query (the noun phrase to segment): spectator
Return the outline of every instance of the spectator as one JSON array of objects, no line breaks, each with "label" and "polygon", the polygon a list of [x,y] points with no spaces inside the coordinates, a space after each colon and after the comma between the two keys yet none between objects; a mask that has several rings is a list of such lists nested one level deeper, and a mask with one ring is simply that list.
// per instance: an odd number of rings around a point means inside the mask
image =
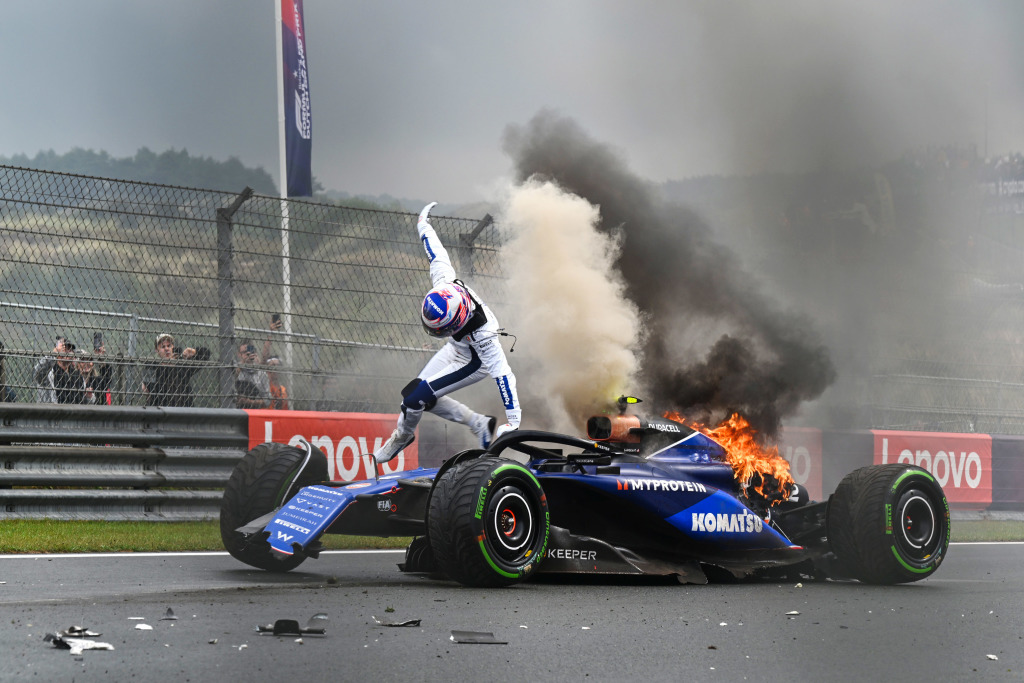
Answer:
[{"label": "spectator", "polygon": [[257,366],[258,358],[256,348],[251,339],[244,339],[239,346],[239,363],[236,369],[236,380],[235,385],[236,407],[246,409],[255,409],[268,408],[270,404],[270,384],[267,372]]},{"label": "spectator", "polygon": [[[289,410],[288,395],[287,388],[280,380],[278,369],[282,363],[279,357],[271,354],[271,340],[269,336],[264,343],[262,351],[262,363],[267,366],[266,370],[269,382],[270,408],[277,410]],[[280,314],[273,314],[271,318],[269,329],[273,332],[278,332],[284,327]]]},{"label": "spectator", "polygon": [[33,376],[37,387],[37,403],[48,403],[71,404],[85,402],[84,380],[74,366],[75,345],[62,337],[58,337],[52,355],[44,355],[34,366]]},{"label": "spectator", "polygon": [[5,363],[5,345],[0,341],[0,402],[14,402],[17,400],[16,393],[7,385]]},{"label": "spectator", "polygon": [[270,356],[265,361],[269,383],[270,403],[270,408],[277,410],[289,410],[288,394],[286,386],[280,382],[279,374],[277,370],[281,365],[281,360],[276,356]]},{"label": "spectator", "polygon": [[[271,322],[269,328],[272,332],[277,332],[283,329],[283,323],[280,314],[274,314],[271,318]],[[268,359],[272,357],[271,350],[271,346],[272,342],[269,336],[264,342],[262,353],[263,364],[267,363]]]},{"label": "spectator", "polygon": [[113,369],[110,363],[101,361],[105,356],[105,345],[101,334],[97,332],[94,336],[94,354],[90,360],[95,361],[90,373],[84,375],[87,386],[91,387],[96,395],[96,405],[112,405],[112,397],[110,389],[113,383]]},{"label": "spectator", "polygon": [[108,363],[97,363],[94,355],[87,354],[82,350],[77,350],[79,358],[75,363],[76,369],[83,379],[83,386],[86,398],[83,403],[102,405],[111,405],[111,395],[109,391],[112,378],[112,371]]},{"label": "spectator", "polygon": [[202,367],[201,363],[208,361],[212,355],[207,347],[189,347],[182,349],[178,355],[175,354],[175,341],[172,335],[164,333],[157,336],[155,346],[158,361],[146,366],[143,378],[142,389],[147,395],[146,405],[165,407],[192,407],[194,403],[194,396],[191,384],[192,378]]}]

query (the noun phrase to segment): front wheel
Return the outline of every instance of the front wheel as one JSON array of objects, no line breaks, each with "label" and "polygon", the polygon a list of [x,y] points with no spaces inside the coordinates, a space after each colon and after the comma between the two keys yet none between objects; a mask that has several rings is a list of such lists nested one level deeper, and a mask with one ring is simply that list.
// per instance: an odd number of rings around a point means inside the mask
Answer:
[{"label": "front wheel", "polygon": [[428,517],[428,536],[438,568],[451,578],[467,586],[480,587],[508,586],[527,578],[534,573],[545,555],[550,528],[548,505],[543,489],[534,475],[519,463],[505,459],[485,457],[463,462],[443,474],[431,496]]},{"label": "front wheel", "polygon": [[891,584],[916,581],[931,575],[945,558],[950,540],[950,516],[948,503],[941,487],[930,473],[920,467],[896,464],[860,468],[845,477],[829,501],[827,517],[829,542],[841,566],[855,578],[868,583]]},{"label": "front wheel", "polygon": [[247,539],[235,529],[278,508],[300,489],[305,486],[328,480],[328,469],[326,457],[319,449],[312,447],[309,453],[301,449],[278,443],[264,443],[250,450],[236,466],[226,485],[220,511],[220,527],[222,542],[233,557],[251,566],[270,571],[283,572],[293,569],[303,561],[304,557],[298,554],[282,559],[276,558],[263,534]]}]

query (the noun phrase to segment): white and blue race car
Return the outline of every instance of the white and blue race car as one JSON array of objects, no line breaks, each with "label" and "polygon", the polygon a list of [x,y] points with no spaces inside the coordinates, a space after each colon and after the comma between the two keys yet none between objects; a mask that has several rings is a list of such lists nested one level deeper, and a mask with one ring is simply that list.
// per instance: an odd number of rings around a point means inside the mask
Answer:
[{"label": "white and blue race car", "polygon": [[269,443],[253,448],[237,466],[225,489],[220,520],[222,539],[229,553],[246,564],[271,571],[288,571],[321,551],[321,535],[413,536],[402,569],[442,574],[467,586],[509,586],[540,573],[665,575],[686,583],[765,576],[850,579],[879,584],[911,582],[930,576],[945,558],[950,538],[950,508],[941,487],[926,470],[905,464],[862,467],[846,476],[827,501],[811,502],[797,487],[759,486],[737,479],[725,448],[706,434],[677,421],[626,414],[624,398],[618,415],[596,416],[587,421],[587,438],[542,431],[520,430],[504,434],[486,450],[470,449],[452,456],[438,468],[423,468],[353,483],[327,481],[327,458],[307,442],[298,447]]}]

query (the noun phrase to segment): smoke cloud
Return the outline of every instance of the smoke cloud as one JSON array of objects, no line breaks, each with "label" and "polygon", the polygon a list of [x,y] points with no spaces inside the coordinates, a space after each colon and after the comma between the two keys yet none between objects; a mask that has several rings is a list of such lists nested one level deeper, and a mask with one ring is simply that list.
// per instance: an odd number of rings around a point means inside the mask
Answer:
[{"label": "smoke cloud", "polygon": [[549,428],[572,430],[580,424],[580,418],[601,410],[634,385],[638,366],[637,347],[640,335],[639,311],[624,295],[625,285],[614,267],[620,252],[620,240],[598,230],[600,218],[598,208],[549,182],[529,181],[511,190],[500,222],[510,238],[503,250],[508,271],[514,274],[513,320],[526,360],[517,360],[531,365],[530,381],[520,388],[531,404],[543,403],[546,410],[537,412],[550,418]]},{"label": "smoke cloud", "polygon": [[[774,436],[783,417],[793,414],[802,402],[818,398],[836,376],[828,353],[805,318],[781,310],[760,293],[759,284],[744,273],[734,253],[714,241],[709,228],[693,210],[663,202],[654,188],[631,172],[613,150],[591,139],[574,120],[543,110],[524,126],[509,126],[503,145],[514,162],[519,181],[549,182],[599,208],[599,232],[619,238],[620,248],[599,279],[623,283],[622,293],[642,313],[644,332],[638,352],[638,380],[657,410],[675,409],[692,418],[716,421],[734,411],[742,413],[763,435]],[[573,301],[594,279],[586,281],[570,279],[549,290],[548,306],[557,306],[559,301]],[[566,228],[557,221],[543,227],[548,240]],[[515,287],[527,280],[526,273],[512,270]],[[592,342],[587,335],[578,336],[577,353]],[[581,260],[570,253],[558,262],[563,265]],[[540,241],[528,249],[534,256],[544,249]]]}]

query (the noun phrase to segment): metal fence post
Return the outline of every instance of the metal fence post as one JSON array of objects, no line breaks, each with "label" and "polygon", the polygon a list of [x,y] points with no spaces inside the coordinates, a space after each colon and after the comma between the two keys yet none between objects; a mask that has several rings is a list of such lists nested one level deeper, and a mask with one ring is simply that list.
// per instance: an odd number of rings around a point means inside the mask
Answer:
[{"label": "metal fence post", "polygon": [[247,186],[236,198],[229,207],[217,208],[218,237],[217,242],[218,266],[218,295],[220,354],[219,382],[220,408],[235,408],[233,363],[234,357],[234,308],[232,264],[233,260],[232,241],[232,217],[245,201],[251,197],[254,191]]},{"label": "metal fence post", "polygon": [[127,356],[131,363],[127,376],[122,402],[126,405],[135,403],[135,397],[140,387],[140,372],[138,339],[139,335],[139,318],[137,313],[132,313],[130,318]]},{"label": "metal fence post", "polygon": [[477,224],[470,233],[461,233],[459,237],[459,265],[460,269],[471,274],[475,273],[475,261],[473,257],[475,241],[482,231],[493,223],[493,219],[490,214],[486,214]]}]

